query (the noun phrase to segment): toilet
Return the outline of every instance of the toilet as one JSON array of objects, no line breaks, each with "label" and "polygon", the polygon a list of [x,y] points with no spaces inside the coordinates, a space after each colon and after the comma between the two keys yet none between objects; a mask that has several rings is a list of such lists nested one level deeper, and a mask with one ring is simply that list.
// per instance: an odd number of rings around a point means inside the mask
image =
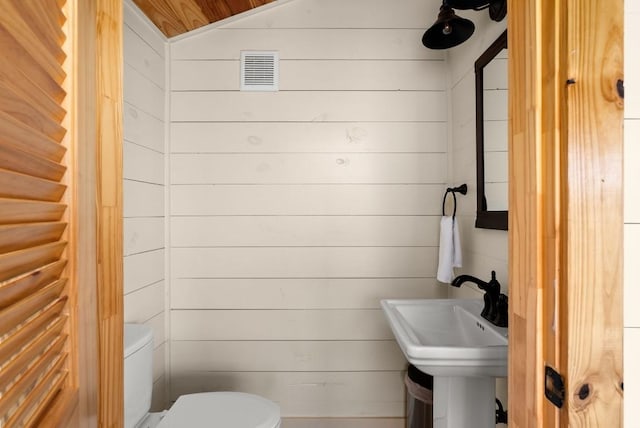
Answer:
[{"label": "toilet", "polygon": [[280,410],[278,404],[256,395],[237,392],[211,392],[181,395],[169,410],[161,413],[150,413],[153,380],[152,369],[153,338],[152,329],[144,325],[133,324],[124,324],[124,388],[125,428],[274,428],[280,428]]}]

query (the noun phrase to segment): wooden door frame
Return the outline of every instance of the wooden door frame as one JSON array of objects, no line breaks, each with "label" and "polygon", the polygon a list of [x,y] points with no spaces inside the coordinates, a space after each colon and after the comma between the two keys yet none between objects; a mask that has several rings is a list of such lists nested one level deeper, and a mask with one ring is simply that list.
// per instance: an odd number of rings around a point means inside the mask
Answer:
[{"label": "wooden door frame", "polygon": [[[618,80],[623,80],[622,0],[611,2],[584,1],[552,2],[524,0],[509,3],[509,54],[510,108],[509,143],[510,191],[509,242],[510,272],[509,425],[516,427],[593,426],[622,426],[622,100],[616,88]],[[545,399],[545,365],[555,368],[564,378],[565,399],[560,411]]]},{"label": "wooden door frame", "polygon": [[123,228],[122,176],[123,40],[123,25],[122,2],[109,0],[68,0],[68,23],[71,36],[70,57],[73,62],[69,72],[71,80],[71,130],[73,142],[73,161],[76,172],[73,176],[75,216],[78,225],[74,228],[74,268],[78,277],[74,307],[77,314],[77,351],[78,373],[73,375],[79,390],[79,402],[64,426],[81,427],[121,427],[124,421],[123,266],[122,232]]},{"label": "wooden door frame", "polygon": [[97,133],[96,138],[97,202],[97,245],[98,309],[99,375],[100,381],[98,411],[99,427],[121,427],[124,420],[124,358],[123,305],[124,298],[123,275],[123,85],[123,1],[95,0],[96,4],[96,79],[97,83],[96,106]]}]

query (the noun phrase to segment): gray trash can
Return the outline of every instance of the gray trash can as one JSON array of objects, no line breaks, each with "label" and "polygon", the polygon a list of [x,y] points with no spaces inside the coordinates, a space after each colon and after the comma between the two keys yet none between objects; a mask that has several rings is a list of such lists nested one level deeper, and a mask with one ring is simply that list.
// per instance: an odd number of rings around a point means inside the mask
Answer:
[{"label": "gray trash can", "polygon": [[405,383],[407,390],[407,409],[406,428],[433,428],[433,377],[420,371],[410,363],[405,378]]}]

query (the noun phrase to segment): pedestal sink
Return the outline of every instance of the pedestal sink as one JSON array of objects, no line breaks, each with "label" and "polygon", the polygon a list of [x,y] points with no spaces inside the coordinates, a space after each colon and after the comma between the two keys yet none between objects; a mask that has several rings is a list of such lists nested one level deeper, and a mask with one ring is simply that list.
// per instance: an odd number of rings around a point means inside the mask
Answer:
[{"label": "pedestal sink", "polygon": [[507,348],[508,338],[507,329],[494,326],[479,315],[483,307],[483,302],[476,300],[446,299],[435,299],[429,300],[410,299],[406,300],[381,300],[381,306],[398,344],[408,361],[424,372],[434,376],[434,428],[495,428],[495,377],[507,377]]}]

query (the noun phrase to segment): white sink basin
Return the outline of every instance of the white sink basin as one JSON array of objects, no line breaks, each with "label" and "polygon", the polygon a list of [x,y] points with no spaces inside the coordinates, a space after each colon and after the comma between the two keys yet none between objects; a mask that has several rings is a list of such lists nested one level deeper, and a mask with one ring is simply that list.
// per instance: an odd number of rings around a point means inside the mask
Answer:
[{"label": "white sink basin", "polygon": [[495,326],[480,316],[484,302],[477,300],[443,299],[422,300],[408,299],[406,300],[382,300],[381,305],[398,343],[408,361],[424,372],[434,376],[449,377],[505,377],[507,373],[507,359],[508,329]]}]

